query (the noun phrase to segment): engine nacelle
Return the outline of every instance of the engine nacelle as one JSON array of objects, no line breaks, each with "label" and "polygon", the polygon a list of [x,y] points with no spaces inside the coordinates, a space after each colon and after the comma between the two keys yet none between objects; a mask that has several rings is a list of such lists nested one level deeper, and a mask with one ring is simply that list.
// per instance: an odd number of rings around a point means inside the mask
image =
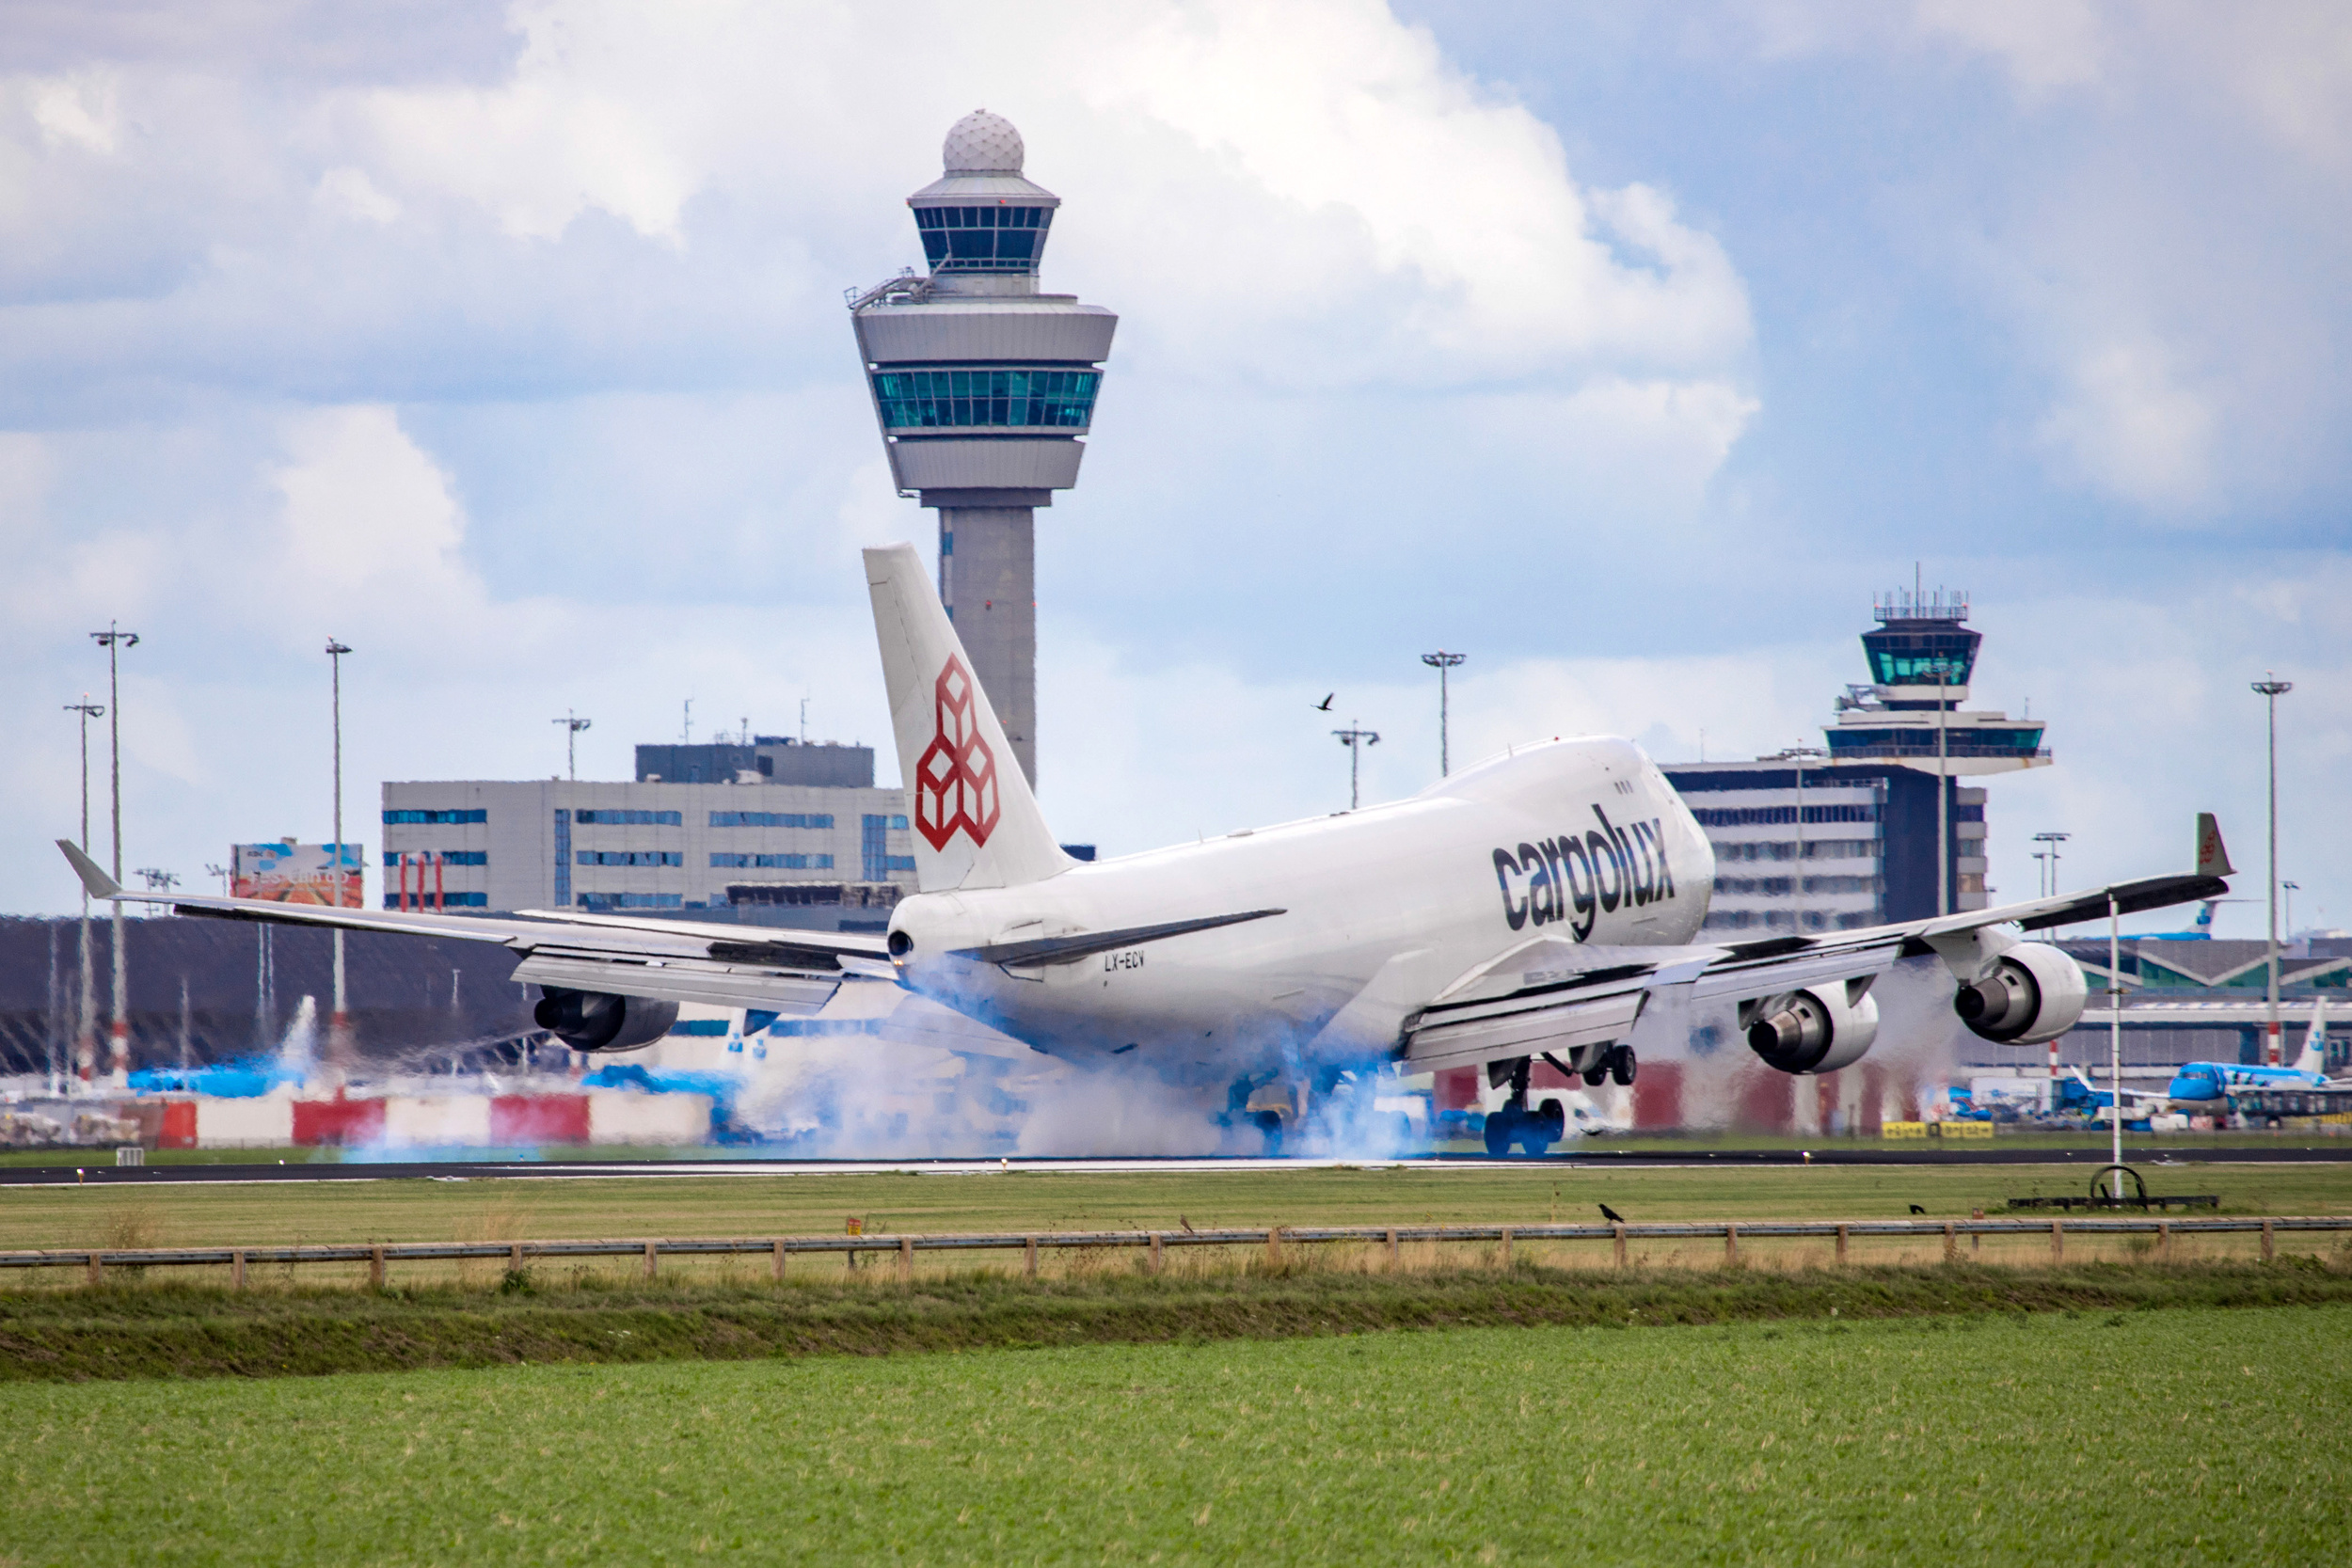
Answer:
[{"label": "engine nacelle", "polygon": [[675,1003],[633,996],[548,988],[533,1009],[534,1022],[574,1050],[586,1053],[628,1051],[649,1045],[668,1033],[675,1022],[679,1008]]},{"label": "engine nacelle", "polygon": [[1875,1039],[1879,1020],[1878,1006],[1866,979],[1791,993],[1756,1004],[1747,1031],[1749,1046],[1767,1065],[1786,1073],[1804,1075],[1826,1073],[1852,1064],[1866,1053]]},{"label": "engine nacelle", "polygon": [[1980,980],[1960,986],[1954,999],[1954,1011],[1972,1033],[1991,1042],[2023,1046],[2043,1043],[2063,1035],[2076,1023],[2085,1009],[2089,991],[2081,968],[2065,953],[2045,943],[2021,942],[2003,950],[1992,973]]}]

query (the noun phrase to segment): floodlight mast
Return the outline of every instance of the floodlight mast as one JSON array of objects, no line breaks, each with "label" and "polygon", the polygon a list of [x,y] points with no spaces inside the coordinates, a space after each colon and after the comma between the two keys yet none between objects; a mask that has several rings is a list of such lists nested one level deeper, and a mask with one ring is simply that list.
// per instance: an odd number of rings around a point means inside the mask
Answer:
[{"label": "floodlight mast", "polygon": [[[118,623],[110,620],[108,630],[88,634],[107,651],[109,666],[110,767],[112,804],[112,877],[119,886],[123,879],[119,754],[119,653],[124,648],[137,646],[139,634],[120,630]],[[112,1013],[109,1029],[109,1074],[127,1081],[129,1056],[124,911],[121,901],[112,902]]]},{"label": "floodlight mast", "polygon": [[1440,749],[1441,777],[1450,775],[1449,710],[1449,672],[1466,661],[1467,655],[1441,650],[1421,656],[1422,662],[1438,670],[1440,676]]},{"label": "floodlight mast", "polygon": [[[79,930],[80,997],[76,1046],[75,1077],[85,1085],[93,1077],[96,1055],[94,977],[92,974],[88,891],[84,885]],[[90,703],[87,691],[80,703],[64,706],[79,716],[81,765],[81,847],[87,855],[89,844],[88,721],[106,714],[106,706]]]},{"label": "floodlight mast", "polygon": [[2267,711],[2268,752],[2268,925],[2265,1062],[2274,1068],[2283,1065],[2279,993],[2280,988],[2279,921],[2277,736],[2276,721],[2277,699],[2294,689],[2291,682],[2277,680],[2274,672],[2265,671],[2265,679],[2251,684],[2251,690],[2265,697]]},{"label": "floodlight mast", "polygon": [[578,716],[567,707],[567,715],[554,719],[551,722],[565,726],[567,731],[567,779],[576,783],[576,740],[579,734],[592,727],[592,720]]},{"label": "floodlight mast", "polygon": [[1377,733],[1361,728],[1359,721],[1352,720],[1349,727],[1331,732],[1350,752],[1351,813],[1359,806],[1359,760],[1362,748],[1378,744],[1380,737]]},{"label": "floodlight mast", "polygon": [[[331,664],[332,782],[333,800],[332,889],[337,907],[341,907],[343,855],[341,741],[340,731],[340,658],[353,650],[331,636],[324,648]],[[330,1054],[339,1068],[346,1064],[350,1044],[343,930],[339,927],[333,931],[333,1000],[329,1034]]]}]

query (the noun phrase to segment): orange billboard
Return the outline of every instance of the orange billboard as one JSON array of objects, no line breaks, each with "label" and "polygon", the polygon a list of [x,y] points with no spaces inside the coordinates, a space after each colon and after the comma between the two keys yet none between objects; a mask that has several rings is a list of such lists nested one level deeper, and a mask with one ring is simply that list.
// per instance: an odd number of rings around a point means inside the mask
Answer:
[{"label": "orange billboard", "polygon": [[362,845],[304,845],[290,839],[278,842],[232,845],[232,897],[353,909],[364,908]]}]

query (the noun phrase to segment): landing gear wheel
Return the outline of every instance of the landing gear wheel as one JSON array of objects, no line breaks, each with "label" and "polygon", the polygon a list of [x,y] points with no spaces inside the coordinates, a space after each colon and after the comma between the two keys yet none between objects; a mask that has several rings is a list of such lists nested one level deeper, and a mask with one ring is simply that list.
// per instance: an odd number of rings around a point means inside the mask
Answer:
[{"label": "landing gear wheel", "polygon": [[1561,1102],[1553,1101],[1520,1117],[1517,1132],[1518,1144],[1528,1157],[1542,1157],[1565,1133],[1565,1117]]},{"label": "landing gear wheel", "polygon": [[1514,1111],[1507,1108],[1487,1114],[1484,1134],[1486,1151],[1489,1157],[1500,1158],[1506,1157],[1516,1137],[1518,1117]]},{"label": "landing gear wheel", "polygon": [[1582,1080],[1588,1087],[1598,1087],[1608,1075],[1609,1069],[1605,1060],[1602,1064],[1595,1066],[1581,1074]]},{"label": "landing gear wheel", "polygon": [[1254,1119],[1263,1137],[1263,1155],[1268,1158],[1279,1158],[1283,1152],[1284,1132],[1281,1117],[1270,1113],[1262,1113]]},{"label": "landing gear wheel", "polygon": [[1635,1053],[1630,1046],[1619,1046],[1613,1053],[1613,1058],[1610,1066],[1610,1075],[1618,1086],[1629,1086],[1635,1082],[1637,1064]]}]

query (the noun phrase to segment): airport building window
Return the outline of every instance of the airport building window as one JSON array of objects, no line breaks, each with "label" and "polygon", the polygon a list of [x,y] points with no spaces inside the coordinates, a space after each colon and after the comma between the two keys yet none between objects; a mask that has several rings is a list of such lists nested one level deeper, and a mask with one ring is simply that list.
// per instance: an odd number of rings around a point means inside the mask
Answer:
[{"label": "airport building window", "polygon": [[682,815],[675,811],[622,810],[596,809],[574,812],[575,820],[580,824],[650,826],[682,826]]},{"label": "airport building window", "polygon": [[[428,911],[437,908],[454,909],[465,908],[486,909],[487,894],[479,892],[448,892],[437,897],[429,894],[422,895],[421,907]],[[400,894],[385,894],[383,907],[387,910],[398,911],[405,907],[417,907],[418,895],[411,894],[405,906]]]},{"label": "airport building window", "polygon": [[709,863],[714,868],[739,869],[833,869],[834,857],[829,854],[755,854],[714,852],[709,855]]},{"label": "airport building window", "polygon": [[444,850],[424,853],[427,860],[437,859],[445,865],[457,866],[486,866],[486,851],[477,850]]},{"label": "airport building window", "polygon": [[914,211],[928,261],[934,271],[1025,272],[1033,270],[1054,211],[1050,206],[926,206]]},{"label": "airport building window", "polygon": [[714,812],[709,813],[709,827],[787,828],[830,830],[834,827],[834,817],[829,814],[791,814],[758,812]]},{"label": "airport building window", "polygon": [[579,850],[577,854],[577,864],[587,866],[683,866],[683,853],[669,851],[609,851]]},{"label": "airport building window", "polygon": [[571,814],[568,810],[558,809],[553,812],[554,855],[553,879],[554,901],[558,907],[568,906],[571,901]]},{"label": "airport building window", "polygon": [[486,822],[486,811],[483,809],[437,811],[433,810],[384,810],[382,816],[384,825],[451,825],[482,824]]},{"label": "airport building window", "polygon": [[[1795,805],[1727,808],[1693,808],[1692,815],[1703,827],[1732,827],[1794,824],[1797,819]],[[1807,805],[1803,810],[1805,824],[1879,821],[1879,806],[1871,805]]]},{"label": "airport building window", "polygon": [[1096,371],[992,368],[898,370],[876,372],[873,382],[884,426],[892,430],[983,427],[1087,429],[1101,378]]},{"label": "airport building window", "polygon": [[638,909],[678,909],[683,907],[682,895],[675,894],[601,893],[583,893],[578,895],[577,908],[594,911]]},{"label": "airport building window", "polygon": [[883,862],[884,871],[895,872],[913,872],[915,868],[915,862],[913,856],[885,856]]}]

